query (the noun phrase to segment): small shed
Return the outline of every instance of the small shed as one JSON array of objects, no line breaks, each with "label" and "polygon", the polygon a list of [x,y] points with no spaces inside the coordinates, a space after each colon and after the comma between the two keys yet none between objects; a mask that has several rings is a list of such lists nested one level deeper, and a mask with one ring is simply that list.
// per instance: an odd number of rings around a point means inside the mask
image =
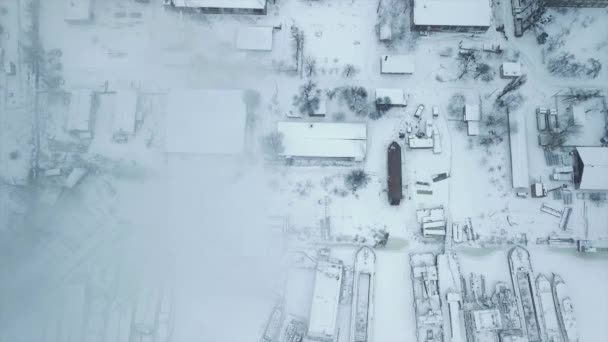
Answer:
[{"label": "small shed", "polygon": [[114,133],[129,135],[135,135],[135,127],[137,111],[137,100],[138,96],[136,91],[131,90],[117,92],[116,96],[115,109],[113,121],[113,129]]},{"label": "small shed", "polygon": [[237,30],[236,45],[237,49],[244,50],[271,51],[273,42],[273,26],[250,26],[248,27],[242,27]]},{"label": "small shed", "polygon": [[380,26],[380,40],[383,41],[390,41],[392,38],[392,31],[390,23],[386,22]]},{"label": "small shed", "polygon": [[480,122],[478,121],[467,121],[467,134],[470,136],[476,136],[480,134]]},{"label": "small shed", "polygon": [[92,17],[92,11],[91,0],[65,0],[65,4],[64,17],[65,21],[69,23],[83,23],[90,22]]},{"label": "small shed", "polygon": [[78,89],[71,92],[70,100],[65,127],[66,130],[70,132],[87,132],[90,130],[91,112],[92,107],[93,91],[88,89]]},{"label": "small shed", "polygon": [[391,106],[400,106],[404,107],[408,104],[405,97],[405,93],[403,89],[393,88],[378,88],[375,93],[376,97],[376,101],[383,101],[383,99],[388,98]]},{"label": "small shed", "polygon": [[518,77],[522,75],[521,66],[522,65],[518,62],[503,62],[501,66],[501,77],[506,78],[514,78]]},{"label": "small shed", "polygon": [[381,58],[381,74],[413,74],[415,67],[414,57],[410,55],[383,55]]},{"label": "small shed", "polygon": [[400,145],[396,142],[392,142],[388,147],[387,166],[388,173],[387,177],[388,189],[388,197],[390,205],[399,205],[401,200],[403,196],[402,191],[402,174],[401,153],[401,149]]},{"label": "small shed", "polygon": [[480,121],[481,119],[481,113],[480,106],[476,104],[466,104],[464,108],[464,120],[467,121]]}]

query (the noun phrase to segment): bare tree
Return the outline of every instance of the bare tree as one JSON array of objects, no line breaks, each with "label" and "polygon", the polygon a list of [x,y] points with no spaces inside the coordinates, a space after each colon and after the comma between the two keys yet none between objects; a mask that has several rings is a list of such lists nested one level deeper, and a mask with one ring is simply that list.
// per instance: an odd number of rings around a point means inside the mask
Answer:
[{"label": "bare tree", "polygon": [[356,169],[347,174],[345,178],[345,186],[353,192],[356,192],[358,189],[363,188],[369,183],[370,178],[368,174],[362,169]]},{"label": "bare tree", "polygon": [[525,84],[527,80],[527,76],[524,74],[510,81],[502,90],[499,94],[496,99],[497,104],[503,96],[518,89],[524,84]]},{"label": "bare tree", "polygon": [[261,142],[263,151],[268,155],[272,157],[275,157],[284,152],[283,134],[275,131],[261,138]]},{"label": "bare tree", "polygon": [[371,107],[368,101],[368,94],[366,89],[362,87],[356,86],[344,86],[346,87],[341,87],[339,91],[340,95],[340,99],[347,105],[348,109],[357,115],[362,117],[366,116],[370,113]]},{"label": "bare tree", "polygon": [[563,146],[570,137],[575,136],[579,134],[582,126],[577,125],[574,118],[570,117],[569,119],[564,122],[560,125],[561,129],[555,129],[549,132],[547,142],[547,147],[550,149],[555,149]]},{"label": "bare tree", "polygon": [[343,69],[342,75],[347,78],[350,78],[355,76],[358,72],[358,70],[354,65],[350,64],[346,64]]},{"label": "bare tree", "polygon": [[466,101],[465,96],[461,93],[456,93],[451,96],[451,97],[448,104],[448,113],[450,117],[463,119],[462,118],[463,113],[464,115],[464,111],[465,101]]},{"label": "bare tree", "polygon": [[310,80],[308,82],[301,86],[299,90],[299,94],[294,95],[293,104],[298,107],[300,113],[310,115],[314,114],[315,111],[318,110],[320,103],[320,97],[321,91],[317,87],[316,83]]},{"label": "bare tree", "polygon": [[305,58],[304,63],[304,71],[307,77],[312,77],[316,75],[317,74],[316,69],[316,59],[313,57],[311,57],[310,56]]}]

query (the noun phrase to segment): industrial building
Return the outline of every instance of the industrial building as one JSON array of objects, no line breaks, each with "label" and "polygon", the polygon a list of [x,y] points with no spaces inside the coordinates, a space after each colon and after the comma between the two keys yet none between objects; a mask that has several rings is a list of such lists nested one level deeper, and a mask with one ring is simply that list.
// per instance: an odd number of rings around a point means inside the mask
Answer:
[{"label": "industrial building", "polygon": [[265,15],[267,10],[267,0],[164,0],[165,5],[180,9],[195,9],[205,13],[224,13],[247,14]]},{"label": "industrial building", "polygon": [[318,159],[333,159],[351,161],[364,161],[367,148],[367,127],[365,123],[338,123],[285,121],[277,123],[277,131],[282,134],[283,144],[284,148],[280,155],[287,158]]},{"label": "industrial building", "polygon": [[339,264],[328,262],[319,262],[317,266],[310,315],[308,330],[308,336],[312,338],[327,341],[334,341],[337,334],[337,323],[340,293],[342,281],[343,270],[343,266]]},{"label": "industrial building", "polygon": [[413,0],[412,23],[414,29],[420,31],[466,32],[486,32],[492,23],[492,10],[490,1],[486,0]]},{"label": "industrial building", "polygon": [[608,148],[602,147],[578,147],[574,150],[573,157],[573,176],[575,188],[582,190],[593,190],[608,191]]}]

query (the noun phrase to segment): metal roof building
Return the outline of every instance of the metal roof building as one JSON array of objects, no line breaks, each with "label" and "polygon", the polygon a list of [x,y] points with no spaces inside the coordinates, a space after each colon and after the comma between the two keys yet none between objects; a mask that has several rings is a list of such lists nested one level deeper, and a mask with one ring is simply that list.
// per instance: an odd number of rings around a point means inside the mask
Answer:
[{"label": "metal roof building", "polygon": [[331,158],[361,161],[365,159],[367,147],[367,126],[363,123],[335,123],[313,122],[299,122],[286,121],[277,123],[277,131],[283,135],[283,144],[284,150],[280,155],[290,158]]},{"label": "metal roof building", "polygon": [[319,262],[317,266],[308,330],[308,335],[312,338],[331,341],[336,339],[337,332],[337,320],[343,269],[343,265],[327,262]]},{"label": "metal roof building", "polygon": [[492,22],[492,8],[489,0],[413,0],[414,5],[412,12],[412,21],[414,29],[425,31],[477,32],[483,32],[488,29]]},{"label": "metal roof building", "polygon": [[608,148],[604,147],[577,147],[574,152],[574,183],[576,189],[587,190],[608,190]]}]

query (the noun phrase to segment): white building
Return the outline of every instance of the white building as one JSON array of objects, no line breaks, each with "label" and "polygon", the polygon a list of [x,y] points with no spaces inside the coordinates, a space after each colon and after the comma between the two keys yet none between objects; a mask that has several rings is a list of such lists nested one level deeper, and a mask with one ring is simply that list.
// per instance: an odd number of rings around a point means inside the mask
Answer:
[{"label": "white building", "polygon": [[387,98],[390,100],[390,105],[395,106],[406,106],[407,102],[405,97],[405,93],[403,89],[393,88],[380,88],[375,90],[376,100],[378,101]]},{"label": "white building", "polygon": [[285,122],[277,122],[277,131],[281,133],[283,137],[283,144],[284,150],[281,155],[288,158],[306,158],[310,159],[319,158],[331,158],[357,161],[361,161],[365,159],[367,144],[367,126],[363,123],[334,123],[312,122]]},{"label": "white building", "polygon": [[317,266],[308,330],[308,336],[312,338],[328,341],[334,341],[337,334],[337,319],[341,286],[342,280],[343,269],[342,265],[328,262],[319,262]]},{"label": "white building", "polygon": [[608,148],[604,147],[576,147],[574,155],[574,183],[576,189],[586,190],[607,191],[608,189]]},{"label": "white building", "polygon": [[521,66],[522,65],[518,62],[503,62],[500,69],[501,71],[501,77],[506,78],[514,78],[518,77],[522,75]]},{"label": "white building", "polygon": [[527,192],[530,186],[528,167],[528,163],[527,144],[525,122],[524,112],[520,110],[508,113],[509,131],[510,154],[511,160],[512,182],[512,187],[519,192],[523,191]]},{"label": "white building", "polygon": [[242,27],[237,29],[236,44],[237,49],[242,50],[247,50],[268,51],[272,50],[273,38],[273,26],[250,26],[248,27]]},{"label": "white building", "polygon": [[470,32],[484,32],[488,29],[492,22],[492,10],[490,0],[413,0],[412,21],[414,30],[427,31]]},{"label": "white building", "polygon": [[481,113],[480,106],[476,104],[467,104],[464,108],[464,120],[467,124],[467,131],[469,136],[474,136],[479,135],[480,131],[480,127]]},{"label": "white building", "polygon": [[120,90],[115,97],[115,108],[113,120],[113,132],[116,133],[128,135],[135,135],[135,127],[137,111],[137,102],[138,96],[136,91],[130,90]]},{"label": "white building", "polygon": [[65,21],[71,23],[85,23],[90,21],[92,17],[92,11],[91,0],[65,0],[65,4],[64,17]]},{"label": "white building", "polygon": [[165,4],[178,8],[189,8],[198,9],[206,13],[231,13],[254,14],[266,14],[267,4],[267,0],[164,0]]},{"label": "white building", "polygon": [[381,58],[381,74],[413,74],[415,69],[414,57],[410,55],[382,55]]},{"label": "white building", "polygon": [[91,114],[93,95],[93,91],[88,89],[79,89],[72,91],[67,115],[65,127],[66,130],[72,132],[88,132],[90,129]]},{"label": "white building", "polygon": [[242,153],[244,149],[244,141],[246,126],[246,105],[244,101],[244,91],[240,90],[180,90],[169,93],[167,109],[166,140],[165,151],[171,153],[233,155]]}]

